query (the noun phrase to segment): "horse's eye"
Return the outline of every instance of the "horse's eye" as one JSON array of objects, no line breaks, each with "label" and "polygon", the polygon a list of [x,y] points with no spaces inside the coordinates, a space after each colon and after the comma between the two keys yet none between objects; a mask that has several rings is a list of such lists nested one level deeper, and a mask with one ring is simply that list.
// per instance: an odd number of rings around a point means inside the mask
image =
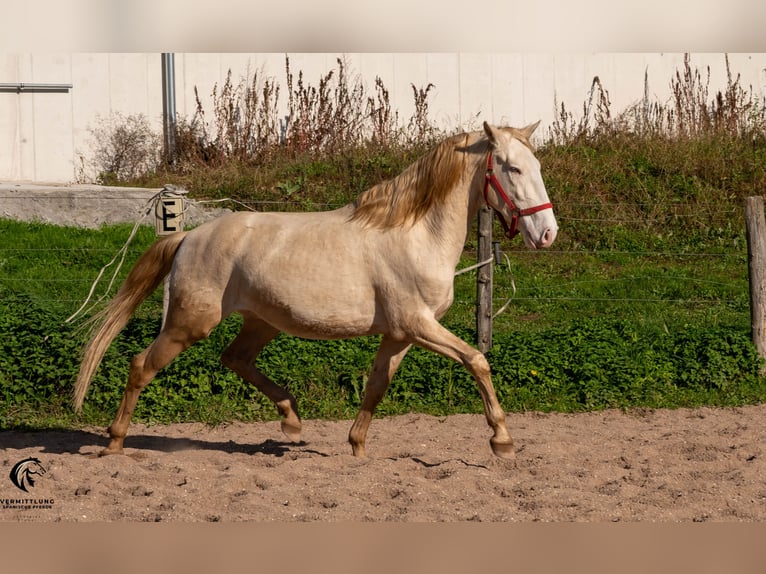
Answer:
[{"label": "horse's eye", "polygon": [[517,167],[509,164],[508,167],[508,171],[513,174],[521,174],[521,170]]}]

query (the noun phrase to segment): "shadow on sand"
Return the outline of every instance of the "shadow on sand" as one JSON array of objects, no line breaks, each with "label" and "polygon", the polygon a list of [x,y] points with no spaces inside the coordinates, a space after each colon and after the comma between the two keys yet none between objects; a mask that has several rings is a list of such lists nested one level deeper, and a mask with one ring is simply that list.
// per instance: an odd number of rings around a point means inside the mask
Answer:
[{"label": "shadow on sand", "polygon": [[[125,440],[125,448],[150,451],[157,451],[169,453],[187,450],[206,450],[253,455],[259,453],[277,457],[281,457],[291,452],[313,453],[322,456],[329,456],[328,454],[306,449],[306,442],[295,443],[278,441],[268,439],[260,443],[241,444],[234,441],[214,441],[182,437],[170,437],[136,434],[129,434]],[[80,453],[91,455],[106,447],[109,441],[105,434],[84,430],[40,430],[38,431],[0,431],[0,446],[3,450],[16,449],[41,448],[41,452],[49,454],[76,454]],[[83,453],[83,448],[89,452]]]}]

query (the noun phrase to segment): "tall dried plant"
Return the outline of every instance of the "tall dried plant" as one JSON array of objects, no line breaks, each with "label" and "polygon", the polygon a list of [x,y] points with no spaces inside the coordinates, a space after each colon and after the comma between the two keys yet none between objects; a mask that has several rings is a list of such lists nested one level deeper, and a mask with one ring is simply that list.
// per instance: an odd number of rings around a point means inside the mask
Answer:
[{"label": "tall dried plant", "polygon": [[390,102],[389,93],[380,77],[376,77],[375,82],[375,88],[376,92],[375,97],[368,97],[367,102],[367,107],[368,113],[371,123],[371,143],[385,147],[389,146],[394,143],[397,136],[398,112],[392,110]]},{"label": "tall dried plant", "polygon": [[436,129],[433,125],[429,118],[429,110],[428,97],[429,93],[435,86],[431,82],[424,88],[418,88],[413,84],[411,84],[415,105],[415,109],[408,125],[409,133],[409,144],[421,145],[429,143],[433,140],[437,133]]},{"label": "tall dried plant", "polygon": [[572,112],[567,111],[565,104],[558,102],[556,94],[554,94],[554,106],[556,114],[549,130],[549,137],[553,143],[565,145],[600,135],[606,135],[615,129],[611,112],[611,103],[608,92],[603,86],[599,77],[595,76],[592,81],[588,96],[584,102],[582,115],[577,120]]},{"label": "tall dried plant", "polygon": [[577,141],[594,140],[610,133],[635,134],[642,137],[697,138],[705,136],[766,137],[766,98],[755,95],[752,86],[745,90],[740,83],[741,77],[732,73],[727,54],[725,58],[727,81],[726,88],[710,98],[710,66],[701,71],[692,65],[690,55],[685,53],[682,67],[675,72],[670,82],[671,94],[670,101],[666,103],[650,100],[649,91],[648,70],[644,76],[644,93],[641,99],[616,116],[611,115],[609,95],[598,77],[594,77],[588,97],[583,106],[582,115],[578,118],[554,97],[555,117],[549,130],[549,142],[555,144],[570,144]]},{"label": "tall dried plant", "polygon": [[413,87],[415,110],[406,131],[399,126],[399,113],[392,109],[388,90],[379,76],[375,78],[374,95],[369,95],[360,76],[350,74],[346,60],[337,58],[336,67],[320,77],[316,86],[307,82],[302,71],[293,72],[289,57],[285,57],[286,114],[279,116],[280,85],[272,78],[264,78],[258,71],[235,84],[230,70],[222,86],[215,85],[212,92],[213,116],[208,120],[196,86],[195,93],[197,108],[192,120],[181,119],[178,123],[177,145],[181,165],[200,163],[217,167],[230,160],[259,163],[268,159],[278,152],[289,157],[339,154],[368,144],[385,147],[431,141],[437,131],[429,118],[428,97],[433,84],[420,89]]}]

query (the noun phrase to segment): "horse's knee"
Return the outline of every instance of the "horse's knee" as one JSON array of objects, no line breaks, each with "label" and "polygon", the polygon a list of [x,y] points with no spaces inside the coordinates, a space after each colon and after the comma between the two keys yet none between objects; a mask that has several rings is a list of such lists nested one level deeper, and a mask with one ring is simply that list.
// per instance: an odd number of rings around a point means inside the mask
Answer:
[{"label": "horse's knee", "polygon": [[477,351],[476,353],[467,358],[467,367],[476,377],[481,379],[490,376],[491,370],[489,363],[483,353]]}]

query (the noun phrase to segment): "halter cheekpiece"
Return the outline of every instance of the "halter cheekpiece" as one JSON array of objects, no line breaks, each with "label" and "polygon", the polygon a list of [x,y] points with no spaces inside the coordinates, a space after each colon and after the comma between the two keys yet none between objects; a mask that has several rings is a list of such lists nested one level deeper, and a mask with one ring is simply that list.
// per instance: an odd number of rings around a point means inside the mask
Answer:
[{"label": "halter cheekpiece", "polygon": [[513,239],[519,232],[518,227],[519,218],[533,214],[546,209],[553,209],[553,204],[549,202],[525,209],[520,209],[515,205],[513,201],[506,193],[494,173],[493,164],[493,155],[491,149],[488,153],[486,174],[483,192],[486,204],[491,206],[488,199],[489,186],[493,186],[510,210],[511,216],[510,226],[495,207],[493,208],[504,229],[506,235],[509,239]]}]

